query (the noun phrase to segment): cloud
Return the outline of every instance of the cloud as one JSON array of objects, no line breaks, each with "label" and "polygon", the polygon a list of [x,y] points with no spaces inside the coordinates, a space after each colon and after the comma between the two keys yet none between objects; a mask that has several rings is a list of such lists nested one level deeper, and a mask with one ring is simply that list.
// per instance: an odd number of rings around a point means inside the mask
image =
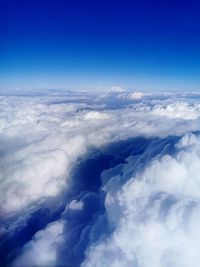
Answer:
[{"label": "cloud", "polygon": [[85,114],[85,119],[88,120],[102,120],[109,119],[109,115],[105,113],[96,111],[90,111],[92,112],[87,112],[87,114]]},{"label": "cloud", "polygon": [[[115,183],[120,180],[116,177],[110,178],[110,184],[104,186],[106,193],[105,206],[109,221],[113,227],[114,231],[96,243],[91,244],[86,254],[86,260],[80,265],[84,267],[91,266],[134,266],[138,267],[155,266],[180,266],[185,267],[194,266],[198,266],[200,261],[199,250],[199,235],[198,237],[200,214],[200,200],[199,196],[200,184],[199,168],[200,164],[200,146],[199,137],[194,135],[186,135],[176,144],[178,148],[173,156],[160,151],[160,156],[154,159],[146,166],[142,172],[137,173],[116,189]],[[128,169],[135,164],[135,159],[129,158],[129,162],[124,165],[121,182]],[[187,147],[185,150],[185,140],[189,138],[192,140],[198,140],[198,144],[193,142],[187,142]]]},{"label": "cloud", "polygon": [[194,119],[194,120],[198,118],[200,114],[200,108],[198,104],[194,105],[190,105],[190,104],[186,102],[182,102],[176,101],[178,102],[171,103],[167,105],[159,105],[155,106],[153,111],[155,114],[159,114],[161,116],[166,116],[174,118],[190,119]]},{"label": "cloud", "polygon": [[68,209],[75,210],[82,210],[83,206],[84,205],[82,201],[72,200],[69,204]]},{"label": "cloud", "polygon": [[125,89],[119,86],[113,86],[109,88],[109,91],[116,92],[121,92],[125,91]]},{"label": "cloud", "polygon": [[[87,256],[82,266],[95,266],[94,260],[99,258],[99,266],[109,266],[112,259],[113,266],[129,266],[134,263],[140,266],[147,266],[137,260],[147,259],[156,267],[155,259],[148,256],[153,249],[158,250],[158,257],[163,258],[163,252],[167,257],[174,258],[165,250],[170,249],[169,238],[179,242],[178,237],[195,244],[196,240],[190,239],[191,230],[189,224],[189,231],[187,236],[178,220],[182,218],[184,212],[188,212],[186,206],[192,205],[191,218],[195,218],[191,223],[197,228],[195,220],[198,220],[198,198],[199,186],[198,182],[199,162],[198,150],[199,138],[194,132],[199,131],[200,119],[200,113],[198,101],[185,97],[167,95],[161,96],[135,94],[138,101],[126,102],[116,94],[109,94],[103,97],[87,92],[60,92],[36,95],[32,92],[26,95],[0,96],[0,214],[3,220],[0,230],[8,244],[14,243],[12,239],[21,233],[30,226],[29,219],[42,220],[34,217],[42,208],[50,210],[45,222],[37,227],[19,246],[13,259],[18,256],[15,264],[28,261],[36,265],[45,264],[55,266],[57,260],[61,261],[69,256],[63,248],[63,244],[74,254],[67,259],[71,260],[80,256],[84,259],[84,253],[89,244]],[[118,156],[113,145],[109,153],[104,151],[108,144],[125,142],[130,141],[125,150],[120,146]],[[74,178],[73,172],[84,158],[88,163],[87,168],[82,171],[81,176]],[[168,201],[173,204],[168,208],[173,219],[166,214],[165,224],[160,220],[158,209],[165,210],[168,206]],[[176,224],[182,235],[176,232],[173,238],[167,229],[169,220],[169,225]],[[106,230],[106,218],[115,230],[111,236]],[[53,253],[48,256],[53,239],[57,240],[53,246],[54,251],[60,249],[63,253]],[[90,154],[91,150],[107,154],[99,157],[96,165],[96,156]],[[161,250],[150,246],[151,240],[157,240]],[[153,203],[149,213],[145,214],[148,203]],[[40,252],[40,257],[35,261],[33,255]],[[96,203],[93,212],[88,208]],[[106,212],[102,205],[104,195]],[[166,238],[166,247],[160,242]],[[84,173],[88,173],[89,181],[85,178]],[[136,240],[137,249],[131,240]],[[140,138],[143,138],[149,142],[142,142]],[[135,137],[138,142],[131,143]],[[151,236],[141,234],[145,231]],[[177,138],[184,136],[178,143]],[[172,262],[170,266],[179,266]],[[79,233],[82,238],[78,243]],[[100,179],[102,173],[102,188]],[[137,220],[132,225],[132,219]],[[131,236],[134,231],[137,236]],[[164,140],[161,143],[155,140]],[[147,224],[142,224],[145,219]]]},{"label": "cloud", "polygon": [[[191,105],[187,103],[171,103],[167,105],[160,103],[152,107],[147,103],[137,105],[114,110],[88,110],[88,104],[83,102],[79,104],[75,103],[66,103],[54,104],[55,100],[51,97],[44,98],[32,96],[28,98],[20,97],[1,97],[1,131],[0,135],[1,145],[1,172],[0,176],[1,182],[1,189],[5,194],[1,194],[0,203],[1,208],[5,214],[15,212],[35,201],[42,198],[57,195],[63,188],[68,186],[67,177],[70,170],[78,157],[84,154],[90,146],[98,146],[115,141],[125,139],[136,136],[166,136],[170,134],[179,135],[186,132],[199,129],[199,109],[198,105]],[[94,107],[90,104],[90,109]],[[71,99],[71,93],[68,98]]]},{"label": "cloud", "polygon": [[144,97],[147,96],[151,96],[151,94],[149,93],[145,93],[137,91],[129,93],[127,92],[123,93],[123,92],[118,95],[118,98],[125,99],[140,100]]},{"label": "cloud", "polygon": [[100,87],[102,91],[103,90],[104,90],[108,92],[116,92],[114,93],[120,92],[124,92],[125,90],[123,87],[119,86],[109,86],[107,87]]},{"label": "cloud", "polygon": [[39,231],[35,236],[32,241],[27,244],[24,248],[24,252],[23,255],[18,257],[16,261],[12,264],[13,267],[17,267],[38,266],[38,267],[45,266],[55,266],[56,264],[56,260],[57,252],[56,250],[59,244],[63,242],[62,232],[63,232],[64,223],[61,221],[57,221],[57,222],[49,224],[45,229],[46,230]]},{"label": "cloud", "polygon": [[141,92],[135,92],[130,94],[130,98],[135,99],[141,99],[145,94]]}]

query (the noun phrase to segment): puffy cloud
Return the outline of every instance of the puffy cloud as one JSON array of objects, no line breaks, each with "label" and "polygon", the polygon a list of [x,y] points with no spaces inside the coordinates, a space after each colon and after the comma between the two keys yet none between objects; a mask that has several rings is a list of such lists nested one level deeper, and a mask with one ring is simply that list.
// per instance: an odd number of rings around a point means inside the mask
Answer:
[{"label": "puffy cloud", "polygon": [[[106,193],[105,206],[109,221],[113,227],[114,231],[96,243],[91,244],[87,252],[85,261],[82,264],[83,267],[92,266],[100,267],[105,266],[137,266],[135,267],[158,266],[180,266],[185,267],[194,266],[198,266],[200,261],[199,250],[199,239],[200,203],[199,190],[200,192],[200,140],[198,136],[192,135],[187,135],[180,140],[177,144],[178,149],[174,155],[163,155],[162,151],[160,152],[161,156],[153,159],[145,168],[142,172],[137,173],[126,182],[116,189],[117,176],[110,180],[110,184],[104,186]],[[135,159],[129,158],[129,162],[125,164],[123,176],[125,176],[126,170],[135,164]],[[198,142],[187,142],[187,148],[185,149],[186,140],[198,140]]]},{"label": "puffy cloud", "polygon": [[85,119],[88,120],[100,120],[109,119],[109,115],[105,113],[96,111],[90,111],[92,112],[87,112],[87,114],[85,114]]},{"label": "puffy cloud", "polygon": [[185,102],[181,102],[177,101],[178,102],[171,103],[167,105],[158,105],[154,107],[154,112],[155,114],[159,114],[161,116],[166,116],[174,118],[191,119],[196,119],[199,117],[200,113],[200,106],[199,104],[191,105],[189,103]]},{"label": "puffy cloud", "polygon": [[37,233],[31,242],[30,242],[24,247],[23,254],[17,258],[13,264],[11,265],[14,267],[25,267],[30,266],[39,267],[43,266],[45,267],[50,266],[54,266],[56,265],[57,253],[57,247],[63,242],[63,238],[62,236],[64,224],[63,221],[57,221],[57,222],[49,224],[44,230],[37,232]]},{"label": "puffy cloud", "polygon": [[141,99],[145,94],[141,92],[135,92],[130,94],[130,98],[135,99]]},{"label": "puffy cloud", "polygon": [[123,87],[119,86],[113,86],[109,87],[105,87],[105,90],[109,92],[124,92],[125,90]]},{"label": "puffy cloud", "polygon": [[[189,99],[179,99],[166,95],[161,99],[157,96],[133,93],[137,101],[126,102],[116,94],[108,94],[103,97],[87,92],[59,92],[35,95],[32,91],[26,95],[4,96],[0,97],[0,212],[3,222],[0,227],[0,232],[10,237],[21,229],[29,227],[28,220],[38,210],[46,206],[57,215],[48,215],[52,224],[45,223],[38,226],[19,247],[25,246],[15,262],[18,266],[23,262],[38,266],[56,266],[58,259],[61,264],[63,259],[73,260],[81,256],[73,267],[80,265],[86,247],[90,244],[84,266],[146,266],[147,259],[151,266],[159,266],[160,259],[164,259],[161,266],[168,263],[167,258],[174,259],[170,266],[186,266],[192,254],[185,253],[179,242],[192,247],[190,243],[197,242],[191,227],[197,227],[198,215],[198,200],[199,184],[198,180],[199,164],[199,136],[194,134],[184,135],[190,132],[198,131],[200,123],[200,111],[198,101]],[[89,152],[93,149],[104,151],[106,145],[132,139],[136,138],[134,145],[130,142],[124,151],[121,147],[117,156],[114,147],[107,156],[96,164]],[[78,179],[71,174],[76,170],[80,160],[88,156],[88,168]],[[107,218],[114,231],[111,236],[104,230]],[[182,226],[181,221],[192,205],[187,225]],[[172,150],[173,144],[178,140],[168,136],[184,136]],[[167,251],[181,253],[178,259]],[[178,260],[185,255],[185,265]],[[138,137],[152,141],[142,143]],[[103,188],[101,188],[100,176],[102,171]],[[86,171],[91,180],[83,178]],[[106,213],[102,204],[104,193]],[[150,246],[156,239],[158,247]],[[170,237],[174,242],[174,247],[170,247]],[[157,143],[153,138],[165,141]],[[63,246],[72,254],[69,256]],[[157,256],[153,255],[155,250],[158,251]],[[56,254],[55,250],[63,252]],[[131,154],[127,159],[127,153]],[[80,186],[81,182],[86,186]],[[39,257],[35,259],[37,252]]]},{"label": "puffy cloud", "polygon": [[[4,214],[17,211],[33,202],[46,197],[57,195],[63,188],[68,186],[67,176],[76,160],[81,155],[86,152],[90,146],[100,146],[107,143],[136,136],[166,136],[170,134],[179,135],[186,132],[199,129],[199,106],[194,104],[180,103],[174,103],[167,105],[158,104],[152,107],[148,104],[138,104],[120,109],[111,110],[88,110],[88,104],[83,102],[79,103],[64,103],[54,104],[58,96],[44,97],[15,97],[1,97],[1,111],[0,120],[1,130],[0,135],[1,145],[1,172],[0,176],[1,182],[0,188],[3,193],[0,198],[0,205]],[[73,96],[69,94],[69,100]],[[90,109],[94,107],[90,104]],[[162,119],[164,115],[167,119]],[[179,114],[176,110],[180,110]]]},{"label": "puffy cloud", "polygon": [[129,93],[128,92],[122,93],[118,95],[118,98],[126,99],[141,100],[144,96],[148,96],[152,95],[149,93],[145,93],[137,91]]},{"label": "puffy cloud", "polygon": [[77,210],[82,210],[83,206],[84,205],[82,201],[72,200],[69,204],[68,209]]}]

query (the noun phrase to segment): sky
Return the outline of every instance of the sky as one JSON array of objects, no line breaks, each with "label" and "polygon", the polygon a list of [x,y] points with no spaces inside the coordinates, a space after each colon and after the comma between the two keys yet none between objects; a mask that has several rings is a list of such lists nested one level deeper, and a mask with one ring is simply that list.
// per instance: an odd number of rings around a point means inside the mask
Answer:
[{"label": "sky", "polygon": [[199,15],[200,3],[191,1],[158,1],[98,0],[92,1],[86,0],[46,1],[42,0],[38,1],[7,0],[1,2],[0,17],[0,90],[19,88],[30,89],[50,88],[87,89],[97,90],[105,87],[116,86],[131,90],[200,90],[200,78],[199,74],[200,68],[200,19]]}]

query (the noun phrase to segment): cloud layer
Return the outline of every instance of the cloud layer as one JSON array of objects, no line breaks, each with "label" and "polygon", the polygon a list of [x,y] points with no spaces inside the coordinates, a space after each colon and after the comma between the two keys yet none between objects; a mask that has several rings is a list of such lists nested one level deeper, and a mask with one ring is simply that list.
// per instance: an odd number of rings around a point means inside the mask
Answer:
[{"label": "cloud layer", "polygon": [[[0,227],[3,264],[9,262],[16,266],[54,266],[108,266],[134,266],[138,267],[155,266],[197,266],[200,261],[198,254],[199,191],[200,182],[199,177],[199,141],[200,109],[198,96],[158,94],[157,95],[140,93],[112,92],[95,94],[84,92],[69,92],[61,93],[56,91],[47,95],[35,94],[0,96],[0,107],[0,212],[2,220]],[[26,231],[26,238],[19,244],[22,231]],[[10,241],[15,240],[18,245],[9,247]],[[43,219],[37,214],[42,214]]]},{"label": "cloud layer", "polygon": [[[163,151],[155,158],[150,161],[142,172],[137,173],[124,183],[123,182],[127,173],[135,163],[135,158],[129,158],[127,163],[123,166],[123,172],[121,177],[113,177],[105,186],[106,196],[105,200],[106,212],[110,223],[114,229],[112,233],[89,247],[86,258],[82,266],[135,266],[139,267],[154,266],[180,266],[184,267],[193,266],[198,266],[200,261],[199,250],[199,236],[198,236],[200,216],[200,178],[199,173],[200,169],[200,156],[199,137],[195,135],[186,135],[175,145],[176,151],[174,155],[166,154],[162,155]],[[121,186],[116,189],[116,184],[121,180]]]}]

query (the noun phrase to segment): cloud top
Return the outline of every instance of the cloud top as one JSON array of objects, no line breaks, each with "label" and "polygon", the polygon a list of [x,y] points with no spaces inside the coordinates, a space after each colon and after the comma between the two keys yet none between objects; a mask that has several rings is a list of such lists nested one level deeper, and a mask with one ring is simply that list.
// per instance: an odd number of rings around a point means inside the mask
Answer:
[{"label": "cloud top", "polygon": [[[90,245],[87,251],[86,258],[81,266],[85,267],[92,266],[130,266],[142,267],[153,266],[157,267],[162,266],[180,266],[185,267],[194,266],[198,266],[200,261],[199,250],[199,235],[198,237],[200,214],[200,200],[199,196],[200,184],[199,168],[200,164],[199,150],[200,146],[199,137],[193,135],[184,137],[177,143],[178,149],[174,156],[164,155],[157,159],[153,159],[143,171],[130,178],[128,181],[116,190],[113,189],[119,178],[115,177],[111,180],[109,187],[105,185],[106,194],[105,205],[110,224],[114,225],[114,232],[95,243]],[[122,175],[125,176],[125,172],[134,164],[135,159],[130,158],[128,163],[125,164]],[[185,140],[189,138],[198,141],[198,145],[187,142],[187,147],[185,150]]]},{"label": "cloud top", "polygon": [[[140,267],[153,266],[180,267],[198,266],[200,259],[198,255],[199,247],[198,231],[199,227],[200,156],[200,115],[199,96],[163,93],[157,94],[147,94],[140,92],[124,92],[115,87],[115,92],[103,93],[57,91],[46,94],[30,92],[24,95],[1,95],[0,101],[0,213],[2,220],[0,228],[3,265],[10,263],[14,266],[80,266],[86,267],[93,266],[131,266]],[[11,244],[17,243],[25,232],[23,241],[17,246]]]}]

